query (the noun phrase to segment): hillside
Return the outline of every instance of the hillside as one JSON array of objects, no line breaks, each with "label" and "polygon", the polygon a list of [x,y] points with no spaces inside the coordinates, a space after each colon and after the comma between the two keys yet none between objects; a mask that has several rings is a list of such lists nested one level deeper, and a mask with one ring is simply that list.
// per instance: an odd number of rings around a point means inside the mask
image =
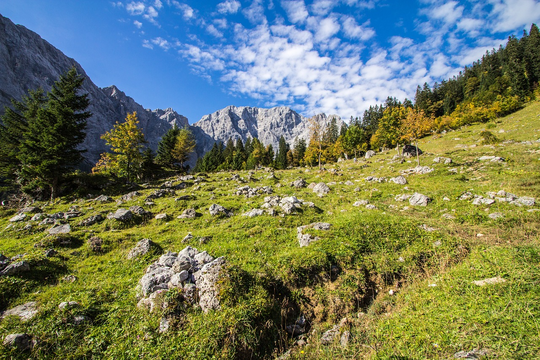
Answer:
[{"label": "hillside", "polygon": [[[2,207],[0,217],[0,268],[16,263],[20,272],[0,277],[0,311],[31,302],[29,320],[9,315],[0,320],[0,358],[27,359],[133,358],[314,359],[403,358],[536,358],[540,356],[538,325],[540,315],[539,264],[540,196],[540,101],[533,101],[521,111],[495,121],[430,136],[420,140],[422,170],[415,169],[416,158],[399,160],[394,149],[357,162],[350,160],[327,166],[324,171],[309,167],[278,171],[225,172],[164,179],[136,190],[104,188],[104,192],[59,199],[54,203],[38,202],[17,208]],[[107,220],[107,215],[134,206],[141,206],[129,221]],[[127,258],[136,244],[144,238],[155,243],[148,254]],[[491,130],[502,142],[483,146],[480,131]],[[31,348],[23,352],[10,345],[8,334],[24,334],[31,336],[20,340],[19,346]],[[146,271],[155,281],[137,288]],[[179,259],[191,251],[187,265]],[[206,253],[196,255],[187,245]],[[61,234],[47,235],[52,227]],[[96,223],[83,225],[91,217]],[[473,282],[491,279],[487,284]]]}]

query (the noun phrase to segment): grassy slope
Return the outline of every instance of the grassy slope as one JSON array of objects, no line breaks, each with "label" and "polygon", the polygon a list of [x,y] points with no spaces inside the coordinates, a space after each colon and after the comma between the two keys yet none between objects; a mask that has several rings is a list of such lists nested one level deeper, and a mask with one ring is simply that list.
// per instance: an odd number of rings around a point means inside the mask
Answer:
[{"label": "grassy slope", "polygon": [[[457,131],[424,139],[419,145],[425,152],[420,161],[435,168],[431,174],[408,176],[408,190],[393,183],[368,183],[363,179],[369,175],[392,177],[416,164],[391,162],[392,151],[358,163],[348,162],[333,165],[343,176],[306,168],[275,172],[278,180],[267,179],[268,172],[256,171],[251,187],[271,185],[276,195],[294,195],[318,206],[294,215],[248,218],[237,215],[263,204],[263,196],[248,199],[234,195],[238,183],[228,180],[230,173],[212,174],[198,191],[192,185],[176,195],[193,194],[194,200],[174,202],[174,197],[155,200],[154,213],[167,212],[173,219],[165,223],[152,220],[121,227],[109,220],[88,228],[75,227],[80,219],[71,220],[75,242],[71,248],[56,247],[61,257],[45,258],[34,244],[45,239],[42,227],[29,230],[8,229],[0,232],[0,253],[10,256],[23,253],[35,265],[31,274],[0,279],[0,310],[35,299],[41,311],[34,319],[24,323],[12,318],[0,321],[0,337],[20,331],[36,335],[41,341],[32,354],[16,354],[0,346],[0,358],[171,358],[271,358],[296,342],[283,330],[302,312],[312,324],[307,346],[292,348],[292,358],[449,358],[457,351],[481,348],[501,358],[532,358],[540,355],[539,334],[539,213],[510,204],[496,203],[489,208],[456,199],[467,190],[479,195],[500,190],[540,199],[540,143],[524,144],[518,142],[540,139],[540,102],[534,102],[519,112],[500,120],[488,129],[504,140],[517,141],[493,146],[480,145],[479,133],[487,124],[471,126]],[[228,276],[221,285],[223,310],[205,315],[198,309],[186,308],[172,331],[161,335],[157,330],[162,315],[137,310],[136,285],[147,265],[158,255],[134,261],[125,260],[127,252],[140,238],[151,238],[165,250],[180,251],[185,245],[180,242],[189,231],[196,237],[209,236],[213,238],[203,246],[195,239],[189,244],[214,256],[225,256],[230,265]],[[319,345],[318,336],[346,315],[350,321],[351,342],[347,348]],[[54,205],[39,204],[47,214],[65,210],[77,204],[87,217],[95,213],[113,211],[117,205],[65,199]],[[298,246],[295,227],[324,220],[333,224],[329,232],[319,232],[320,240],[303,249]],[[329,195],[319,199],[310,189],[294,189],[287,185],[301,176],[309,182],[335,182]],[[414,208],[393,199],[397,194],[420,192],[434,198],[427,208]],[[206,209],[214,202],[234,210],[233,218],[211,218]],[[85,240],[97,234],[104,240],[104,254],[92,254]],[[507,282],[482,288],[471,285],[472,281],[501,275]],[[204,215],[194,220],[180,220],[175,217],[190,206]],[[80,301],[82,308],[70,311],[58,311],[58,303],[70,300]],[[506,163],[488,163],[476,161],[482,154],[506,157]],[[73,326],[71,318],[79,313],[92,317],[92,324]],[[375,211],[352,206],[353,202],[365,198],[378,207]],[[0,211],[0,229],[5,229],[14,210]],[[432,164],[433,157],[449,156],[455,161],[452,165]],[[121,206],[144,205],[144,195]],[[60,279],[68,273],[79,277],[73,284]],[[502,211],[504,219],[492,220],[486,215]],[[419,228],[423,223],[439,229],[433,233]],[[445,220],[441,214],[452,213],[457,219]],[[449,168],[457,168],[458,174],[449,173]],[[387,295],[391,288],[397,295]],[[152,189],[142,191],[146,196]]]}]

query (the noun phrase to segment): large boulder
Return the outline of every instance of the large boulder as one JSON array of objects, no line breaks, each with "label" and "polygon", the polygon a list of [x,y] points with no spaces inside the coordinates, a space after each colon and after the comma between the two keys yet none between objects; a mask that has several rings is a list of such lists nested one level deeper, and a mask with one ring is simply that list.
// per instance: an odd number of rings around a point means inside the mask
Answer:
[{"label": "large boulder", "polygon": [[55,235],[66,234],[71,232],[71,226],[68,224],[64,224],[62,225],[58,225],[53,227],[48,230],[48,233],[51,235]]},{"label": "large boulder", "polygon": [[375,151],[371,150],[370,150],[366,152],[365,155],[365,159],[368,159],[372,157],[376,154]]}]

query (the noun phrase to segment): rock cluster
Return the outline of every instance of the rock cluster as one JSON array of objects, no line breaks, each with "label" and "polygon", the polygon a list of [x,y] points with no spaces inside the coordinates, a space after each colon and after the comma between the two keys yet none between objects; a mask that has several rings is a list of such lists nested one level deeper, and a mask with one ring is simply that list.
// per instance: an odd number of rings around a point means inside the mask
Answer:
[{"label": "rock cluster", "polygon": [[260,207],[268,210],[269,215],[275,215],[274,211],[270,211],[278,207],[286,214],[291,214],[302,208],[302,206],[314,207],[314,204],[310,202],[306,202],[293,196],[286,197],[275,196],[265,197],[264,204]]},{"label": "rock cluster", "polygon": [[139,282],[141,298],[137,306],[148,308],[152,311],[158,306],[157,300],[160,294],[174,288],[181,289],[185,299],[192,303],[197,302],[204,312],[220,309],[217,287],[217,283],[226,262],[223,257],[215,259],[206,252],[200,252],[196,249],[189,246],[178,253],[168,252],[164,254],[155,262],[148,267]]},{"label": "rock cluster", "polygon": [[241,186],[243,187],[238,187],[236,193],[237,196],[244,196],[247,198],[258,196],[262,194],[271,194],[273,193],[273,189],[269,186],[267,186],[252,188],[249,186]]}]

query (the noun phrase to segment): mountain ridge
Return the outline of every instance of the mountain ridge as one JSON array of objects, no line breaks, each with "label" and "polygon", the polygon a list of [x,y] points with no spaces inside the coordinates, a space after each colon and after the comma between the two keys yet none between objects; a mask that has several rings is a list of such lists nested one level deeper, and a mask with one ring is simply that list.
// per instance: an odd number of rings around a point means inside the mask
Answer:
[{"label": "mountain ridge", "polygon": [[[188,119],[171,108],[150,110],[142,106],[115,85],[101,88],[94,84],[81,65],[74,59],[67,56],[36,33],[21,25],[16,25],[9,19],[0,14],[0,116],[5,106],[11,106],[11,99],[20,100],[32,89],[42,88],[47,92],[57,79],[70,68],[74,66],[85,79],[81,91],[88,94],[90,101],[88,110],[94,115],[88,119],[87,136],[81,147],[86,149],[84,168],[88,169],[96,163],[102,153],[109,150],[101,136],[111,130],[116,123],[124,120],[127,114],[136,111],[138,116],[139,124],[151,149],[155,151],[161,138],[172,126],[189,127],[193,133],[197,142],[196,152],[187,163],[193,167],[198,157],[209,151],[215,142],[226,142],[229,138],[236,139],[241,138],[244,142],[249,137],[257,137],[266,145],[271,144],[276,149],[281,135],[291,145],[296,138],[309,140],[308,119],[289,107],[280,106],[267,109],[248,106],[237,106],[231,105],[204,116],[190,126]],[[342,120],[336,115],[317,114],[316,118],[326,124],[335,116],[341,126]]]}]

